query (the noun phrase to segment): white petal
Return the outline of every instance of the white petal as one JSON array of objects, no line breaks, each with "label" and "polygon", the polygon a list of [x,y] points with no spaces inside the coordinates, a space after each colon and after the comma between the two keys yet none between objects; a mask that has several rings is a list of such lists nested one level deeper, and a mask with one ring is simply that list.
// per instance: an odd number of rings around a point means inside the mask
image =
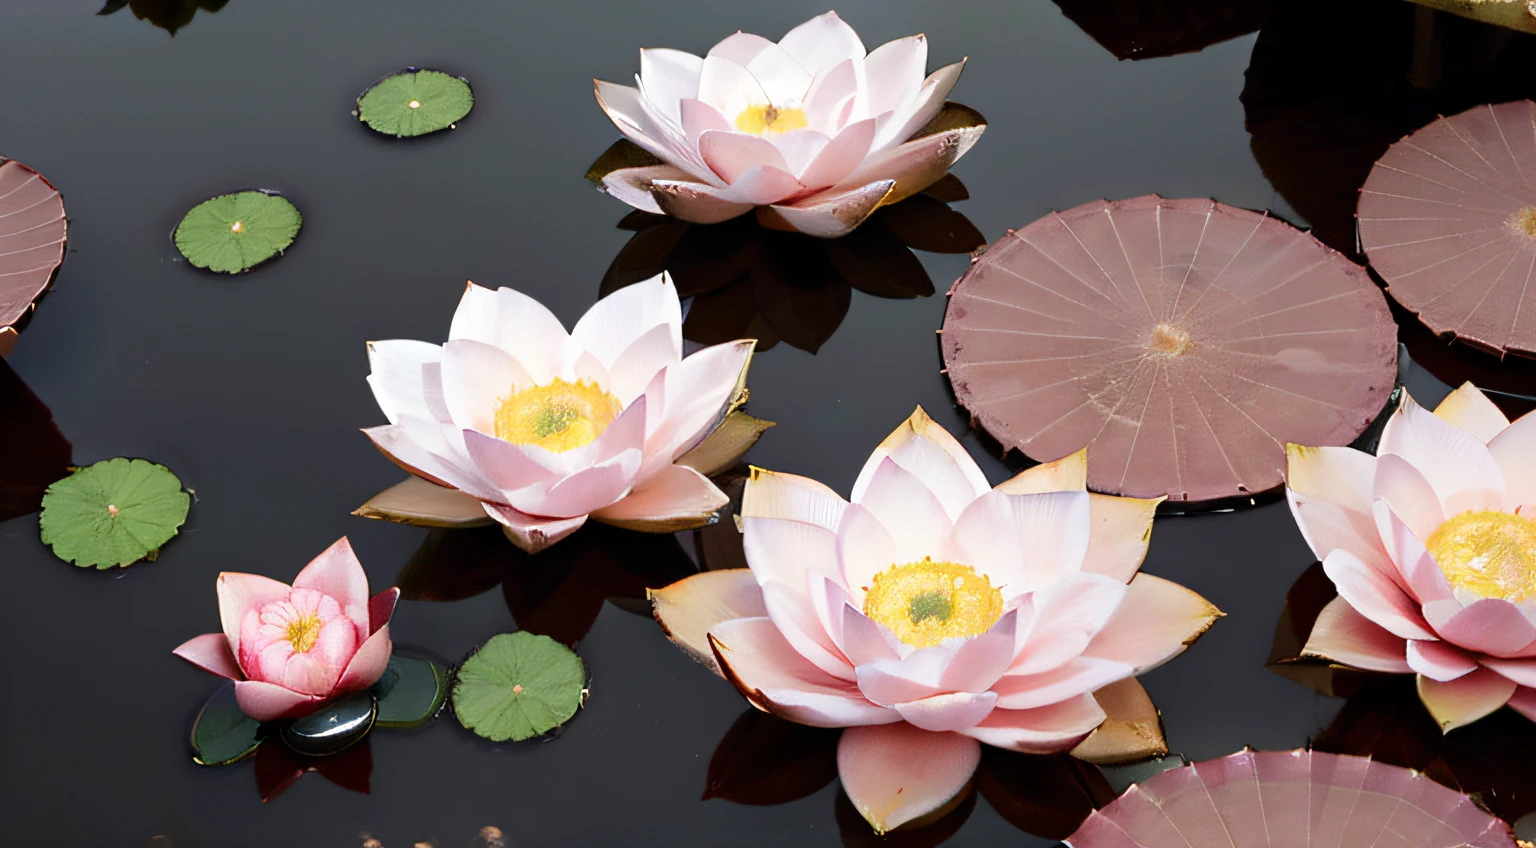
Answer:
[{"label": "white petal", "polygon": [[687,52],[673,49],[652,49],[641,49],[641,79],[647,96],[658,111],[675,123],[680,123],[679,105],[681,100],[697,98],[703,59]]},{"label": "white petal", "polygon": [[876,115],[895,110],[919,93],[924,81],[927,62],[928,46],[925,36],[920,34],[887,42],[869,53],[865,60],[866,73],[870,95],[869,113]]},{"label": "white petal", "polygon": [[827,70],[848,59],[861,59],[866,55],[866,51],[856,32],[839,18],[835,12],[828,12],[796,27],[779,40],[779,45],[806,70],[814,74]]},{"label": "white petal", "polygon": [[594,356],[611,372],[620,361],[620,355],[632,344],[656,327],[668,327],[675,351],[674,359],[681,356],[682,313],[677,290],[664,271],[653,278],[627,286],[599,300],[577,323],[571,334],[572,338]]},{"label": "white petal", "polygon": [[391,423],[397,423],[399,412],[409,412],[423,418],[432,418],[425,396],[423,377],[423,365],[442,361],[442,351],[440,346],[425,342],[410,340],[390,340],[369,343],[367,347],[371,371],[368,380],[381,410]]}]

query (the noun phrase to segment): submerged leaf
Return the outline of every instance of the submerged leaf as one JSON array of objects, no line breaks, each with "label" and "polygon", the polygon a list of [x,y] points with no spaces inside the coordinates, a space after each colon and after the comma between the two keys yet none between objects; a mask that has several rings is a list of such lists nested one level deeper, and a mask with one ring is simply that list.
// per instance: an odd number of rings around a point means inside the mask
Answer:
[{"label": "submerged leaf", "polygon": [[178,250],[194,266],[222,273],[239,273],[250,269],[283,252],[292,244],[302,224],[302,216],[292,203],[278,194],[263,190],[251,190],[217,196],[194,207],[176,228],[173,237]]},{"label": "submerged leaf", "polygon": [[400,137],[414,137],[450,128],[470,112],[474,103],[474,97],[467,80],[435,70],[409,69],[383,78],[372,85],[357,100],[357,114],[360,120],[379,133]]},{"label": "submerged leaf", "polygon": [[103,569],[155,558],[161,546],[174,537],[187,517],[190,501],[178,478],[165,467],[140,459],[114,458],[79,470],[49,487],[43,499],[40,518],[41,538],[60,559],[82,566]]},{"label": "submerged leaf", "polygon": [[571,719],[584,701],[585,672],[582,660],[570,649],[547,637],[521,631],[496,635],[460,666],[452,695],[454,711],[463,726],[492,741],[522,741],[547,733]]},{"label": "submerged leaf", "polygon": [[231,681],[223,682],[201,709],[193,723],[191,739],[195,762],[207,766],[225,765],[239,761],[254,753],[262,741],[261,723],[241,712],[235,694],[235,684]]},{"label": "submerged leaf", "polygon": [[389,728],[408,728],[422,725],[436,716],[447,697],[449,686],[448,672],[436,663],[426,658],[404,655],[397,650],[391,656],[385,671],[371,689],[377,701],[377,726]]}]

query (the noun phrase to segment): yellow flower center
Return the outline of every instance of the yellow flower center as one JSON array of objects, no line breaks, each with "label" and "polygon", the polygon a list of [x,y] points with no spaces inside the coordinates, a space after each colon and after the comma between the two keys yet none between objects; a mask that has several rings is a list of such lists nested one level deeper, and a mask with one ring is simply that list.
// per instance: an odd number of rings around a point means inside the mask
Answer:
[{"label": "yellow flower center", "polygon": [[1536,239],[1536,206],[1524,208],[1517,216],[1517,226],[1530,236]]},{"label": "yellow flower center", "polygon": [[1490,511],[1463,513],[1443,523],[1428,539],[1427,548],[1452,585],[1485,598],[1495,597],[1518,603],[1536,594],[1536,521],[1514,514]]},{"label": "yellow flower center", "polygon": [[734,124],[740,131],[760,135],[767,132],[782,133],[807,127],[807,120],[803,109],[795,108],[779,108],[772,105],[750,106],[738,115]]},{"label": "yellow flower center", "polygon": [[599,437],[623,410],[619,400],[589,380],[578,380],[575,384],[556,377],[550,384],[515,391],[497,407],[494,425],[496,437],[512,443],[537,445],[554,452],[563,452],[586,445]]},{"label": "yellow flower center", "polygon": [[922,562],[895,565],[876,575],[864,601],[864,614],[886,627],[905,643],[917,647],[931,647],[953,638],[969,638],[986,632],[1003,613],[1003,597],[986,576],[979,575],[969,566],[925,558]]},{"label": "yellow flower center", "polygon": [[296,652],[303,653],[307,652],[314,646],[321,628],[321,623],[318,615],[312,614],[297,619],[287,625],[286,638]]}]

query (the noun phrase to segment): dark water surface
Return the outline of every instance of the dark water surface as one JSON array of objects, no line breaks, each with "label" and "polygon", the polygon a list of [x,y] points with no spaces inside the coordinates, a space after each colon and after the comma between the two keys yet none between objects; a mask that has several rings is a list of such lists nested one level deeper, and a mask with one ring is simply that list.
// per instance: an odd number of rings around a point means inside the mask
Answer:
[{"label": "dark water surface", "polygon": [[[444,717],[424,730],[373,734],[371,795],[356,794],[312,775],[263,805],[249,763],[211,770],[192,763],[185,739],[191,717],[217,681],[170,655],[183,639],[218,628],[213,578],[228,569],[287,579],[340,535],[350,536],[376,588],[389,585],[427,531],[351,517],[349,511],[402,476],[356,429],[384,422],[366,385],[365,339],[442,339],[466,279],[528,291],[571,325],[596,298],[606,270],[632,234],[615,226],[628,210],[581,179],[586,167],[617,135],[593,101],[590,79],[628,80],[642,45],[703,50],[737,28],[773,36],[826,9],[825,0],[491,3],[480,0],[233,0],[170,36],[124,10],[96,18],[97,0],[9,1],[0,17],[0,152],[37,168],[63,191],[71,223],[69,255],[56,287],[23,335],[10,364],[52,409],[80,464],[126,454],[167,464],[197,494],[188,525],[156,562],[100,573],[63,565],[38,541],[35,516],[0,524],[0,646],[4,843],[19,846],[359,846],[367,832],[391,848],[431,839],[454,848],[492,824],[519,846],[637,844],[679,846],[840,844],[835,785],[777,807],[700,800],[712,751],[747,706],[734,690],[674,649],[650,620],[609,603],[580,647],[595,679],[589,707],[553,743],[493,747]],[[932,67],[970,56],[955,98],[989,117],[989,131],[956,169],[972,197],[954,205],[990,240],[1045,213],[1099,197],[1206,196],[1299,219],[1254,162],[1240,94],[1256,38],[1244,36],[1190,55],[1122,63],[1044,0],[847,0],[838,9],[870,46],[918,31],[930,36]],[[1263,668],[1286,591],[1313,559],[1282,502],[1235,513],[1158,519],[1146,570],[1197,590],[1229,614],[1192,651],[1142,679],[1163,712],[1171,749],[1192,758],[1306,744],[1340,706]],[[883,299],[853,291],[837,331],[800,328],[837,295],[787,309],[759,290],[788,340],[757,357],[752,370],[752,413],[779,422],[748,458],[758,466],[810,475],[846,493],[869,451],[919,404],[967,443],[995,484],[1011,473],[968,428],[947,387],[934,337],[945,298]],[[181,262],[167,235],[185,211],[210,195],[249,186],[281,190],[305,213],[304,230],[287,256],[245,277],[217,278]],[[349,115],[355,95],[376,77],[409,65],[441,68],[470,78],[478,103],[457,131],[402,144],[371,135]],[[395,639],[455,660],[495,633],[517,628],[508,609],[538,605],[511,589],[452,603],[404,602],[392,622]],[[949,845],[1035,844],[982,800]],[[940,294],[967,265],[964,255],[918,254]],[[1437,402],[1445,385],[1413,368],[1407,381],[1422,402]]]}]

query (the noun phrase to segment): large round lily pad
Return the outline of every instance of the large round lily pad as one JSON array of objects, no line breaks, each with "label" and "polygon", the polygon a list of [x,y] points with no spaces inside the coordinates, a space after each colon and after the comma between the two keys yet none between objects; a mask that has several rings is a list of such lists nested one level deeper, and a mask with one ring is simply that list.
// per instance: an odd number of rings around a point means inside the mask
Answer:
[{"label": "large round lily pad", "polygon": [[156,557],[161,546],[174,537],[187,517],[190,501],[178,478],[165,467],[142,459],[114,458],[80,469],[49,487],[43,498],[40,518],[41,540],[52,547],[55,556],[79,566],[104,569]]},{"label": "large round lily pad", "polygon": [[1519,101],[1476,107],[1449,118],[1441,118],[1393,145],[1378,161],[1361,191],[1358,212],[1361,243],[1373,266],[1388,283],[1388,292],[1438,334],[1450,334],[1493,353],[1517,352],[1536,357],[1536,102]]},{"label": "large round lily pad", "polygon": [[263,190],[249,190],[214,197],[193,208],[176,228],[173,237],[178,250],[194,266],[222,273],[239,273],[250,269],[280,254],[292,244],[302,224],[302,216],[291,202],[274,192]]},{"label": "large round lily pad", "polygon": [[400,137],[415,137],[451,128],[471,111],[475,99],[467,80],[440,71],[412,68],[385,77],[372,85],[358,98],[356,114],[361,121],[379,133]]},{"label": "large round lily pad", "polygon": [[583,662],[573,651],[548,637],[523,631],[495,635],[459,668],[452,696],[453,706],[459,721],[467,728],[493,741],[522,741],[548,733],[572,718],[585,700],[585,672]]},{"label": "large round lily pad", "polygon": [[993,244],[954,287],[942,334],[943,357],[958,400],[997,441],[1041,461],[1057,460],[1088,446],[1088,484],[1098,492],[1205,502],[1260,493],[1281,484],[1288,441],[1309,446],[1350,444],[1386,404],[1396,378],[1396,330],[1382,295],[1363,269],[1278,219],[1204,199],[1170,200],[1151,195],[1118,202],[1097,201],[1047,216]]},{"label": "large round lily pad", "polygon": [[23,164],[0,157],[0,356],[6,355],[14,347],[19,326],[51,285],[64,257],[67,232],[64,204],[58,191],[40,174]]}]

